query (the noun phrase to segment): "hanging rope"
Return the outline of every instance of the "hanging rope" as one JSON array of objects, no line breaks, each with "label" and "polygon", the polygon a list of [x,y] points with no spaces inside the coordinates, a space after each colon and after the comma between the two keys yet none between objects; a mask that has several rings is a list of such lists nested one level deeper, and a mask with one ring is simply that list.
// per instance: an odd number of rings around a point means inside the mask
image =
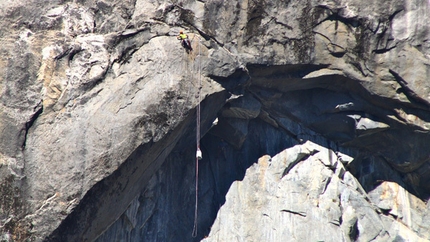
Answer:
[{"label": "hanging rope", "polygon": [[196,154],[195,177],[195,202],[194,221],[194,225],[192,234],[193,238],[197,236],[198,216],[198,190],[199,164],[199,160],[202,159],[202,154],[200,148],[200,133],[201,111],[201,106],[200,108],[201,97],[200,92],[202,87],[201,80],[201,64],[200,59],[201,59],[200,38],[198,38],[199,40],[198,47],[199,51],[198,58],[198,67],[199,71],[198,73],[198,77],[199,83],[198,81],[197,98],[197,102],[198,102],[196,110]]}]

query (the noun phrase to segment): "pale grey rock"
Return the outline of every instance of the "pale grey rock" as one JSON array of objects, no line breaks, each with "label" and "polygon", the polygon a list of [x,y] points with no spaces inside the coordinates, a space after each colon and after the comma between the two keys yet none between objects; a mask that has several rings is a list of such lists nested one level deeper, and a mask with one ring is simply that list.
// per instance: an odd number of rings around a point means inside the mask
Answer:
[{"label": "pale grey rock", "polygon": [[[400,223],[388,215],[382,215],[378,209],[366,196],[362,189],[352,175],[347,172],[342,180],[320,160],[332,151],[312,143],[308,142],[306,144],[293,147],[282,152],[273,157],[267,156],[260,158],[257,164],[248,169],[244,179],[233,183],[226,198],[226,202],[219,211],[210,234],[204,241],[217,241],[221,240],[236,241],[278,241],[288,237],[292,241],[372,241],[390,241],[405,240],[427,241],[428,235],[417,232],[420,226],[414,228],[406,223]],[[387,190],[382,191],[378,189],[371,192],[370,198],[380,195],[381,199],[392,200],[387,195]],[[306,156],[297,163],[297,154],[303,153],[304,149],[308,151]],[[291,164],[296,165],[284,176],[278,176]],[[394,204],[404,204],[405,208],[410,206],[409,201],[400,203],[394,199]],[[420,202],[417,198],[410,195],[405,195],[416,201]],[[419,209],[425,209],[425,205],[422,201]],[[312,230],[306,229],[306,225],[313,225]],[[377,207],[381,207],[381,203],[377,203]]]},{"label": "pale grey rock", "polygon": [[413,231],[408,227],[406,226],[401,222],[394,220],[396,219],[386,217],[382,217],[382,220],[386,220],[388,231],[392,238],[394,238],[393,241],[415,241],[424,242],[429,240],[427,239],[419,236]]},{"label": "pale grey rock", "polygon": [[381,131],[389,129],[390,127],[389,125],[382,122],[375,121],[368,117],[363,117],[356,115],[352,116],[356,121],[356,131],[358,136],[362,136],[371,134],[377,132],[381,132]]},{"label": "pale grey rock", "polygon": [[425,224],[426,220],[423,220],[422,211],[426,211],[426,203],[414,196],[410,194],[403,188],[397,184],[392,182],[383,182],[369,193],[369,197],[376,206],[385,211],[386,214],[392,215],[392,218],[396,220],[404,226],[395,225],[396,229],[407,231],[412,234],[414,232],[424,238],[428,238],[430,229],[428,224]]},{"label": "pale grey rock", "polygon": [[[38,9],[50,24],[43,25],[49,32],[45,42],[29,30],[20,33],[20,50],[26,51],[23,45],[40,44],[33,54],[22,55],[23,67],[33,74],[7,72],[17,76],[24,75],[30,77],[19,82],[23,84],[10,90],[28,90],[20,95],[12,95],[21,101],[5,100],[7,96],[3,94],[4,104],[22,105],[5,111],[15,115],[14,119],[8,119],[7,112],[2,112],[2,125],[7,132],[2,133],[10,142],[1,142],[6,145],[1,151],[16,159],[2,159],[15,177],[9,184],[11,191],[10,195],[25,200],[26,214],[21,226],[10,218],[16,219],[22,212],[17,210],[21,203],[15,202],[2,213],[2,229],[13,223],[24,232],[15,236],[30,236],[38,241],[51,233],[67,215],[71,213],[91,187],[117,169],[142,143],[157,142],[171,130],[169,126],[178,124],[197,103],[197,98],[193,95],[197,89],[197,67],[191,68],[192,59],[187,59],[179,45],[170,45],[174,37],[156,35],[169,33],[169,27],[154,26],[154,33],[148,27],[132,32],[116,32],[109,28],[109,36],[93,32],[104,31],[95,27],[107,27],[94,24],[99,20],[95,10],[76,2],[52,8]],[[83,233],[74,235],[78,239],[92,239],[123,212],[118,208],[118,215],[106,213],[110,219],[105,220],[105,224]],[[203,97],[222,91],[220,86],[204,78]],[[204,64],[208,49],[203,49],[200,56],[193,57]],[[134,56],[125,63],[120,63],[131,49],[135,49]],[[154,58],[163,59],[167,56],[172,57],[154,65]],[[116,45],[122,36],[127,36],[128,40]],[[126,200],[124,210],[132,199],[122,196]],[[42,62],[30,62],[40,55]],[[20,194],[18,189],[26,189],[28,193]],[[22,154],[13,154],[26,146]],[[64,36],[63,43],[54,38]],[[56,22],[61,22],[61,29],[57,29]],[[31,126],[31,138],[26,134]],[[20,107],[24,112],[12,111]],[[14,94],[3,88],[3,92]],[[177,56],[184,58],[177,62]],[[167,107],[157,103],[162,101]],[[110,210],[108,202],[105,209]],[[15,64],[20,59],[14,58]],[[20,183],[23,176],[25,183]],[[43,115],[41,109],[43,103]]]},{"label": "pale grey rock", "polygon": [[[95,69],[94,80],[99,82],[98,75],[104,74],[102,57],[97,62],[86,59],[90,63],[84,62],[76,56],[71,62],[84,67],[81,73],[72,69],[75,65],[69,64],[71,76],[57,104],[63,105],[61,112],[54,117],[47,113],[34,128],[32,138],[28,142],[32,146],[25,153],[28,158],[39,162],[27,162],[27,181],[36,180],[39,182],[28,182],[31,189],[27,196],[34,200],[35,210],[46,198],[45,184],[51,184],[52,195],[57,194],[50,207],[54,204],[65,205],[57,211],[64,214],[65,206],[76,206],[76,202],[97,182],[120,167],[119,161],[124,160],[138,147],[146,143],[157,143],[170,132],[171,128],[185,118],[185,114],[197,101],[193,94],[197,89],[195,80],[189,78],[197,72],[184,70],[182,64],[191,65],[191,61],[186,59],[181,62],[176,61],[176,56],[183,57],[181,48],[168,44],[173,37],[155,37],[134,53],[134,57],[116,71],[119,74],[108,74],[105,79],[90,91],[81,86],[95,86],[87,83],[74,82],[73,75],[88,75],[87,78],[76,78],[76,80],[92,80],[92,70]],[[50,217],[57,217],[43,209],[39,209],[31,218],[34,224],[41,228],[46,214]],[[94,230],[88,230],[81,235],[77,239],[90,240],[102,231],[103,227],[94,227]],[[222,91],[219,86],[207,83],[205,78],[205,87],[202,91],[202,95]],[[69,141],[77,145],[59,153],[55,151],[57,146],[44,146],[48,139],[50,143],[65,147]],[[153,58],[162,58],[168,53],[173,57],[163,62],[153,63]],[[65,94],[68,90],[73,94],[86,90],[86,95],[74,97]],[[69,181],[77,181],[84,178],[88,180],[77,186]],[[100,45],[96,38],[90,39],[91,47]],[[119,208],[116,213],[109,214],[114,218],[122,213]],[[67,167],[56,161],[68,160]],[[46,136],[46,129],[51,130],[53,137]],[[98,54],[107,56],[106,52],[93,50]],[[52,170],[58,172],[57,176],[50,176]],[[181,97],[184,102],[176,102],[177,97]],[[111,211],[107,203],[104,209]],[[123,128],[133,132],[122,132]],[[124,195],[122,199],[131,199]],[[59,226],[52,223],[47,226]],[[109,225],[107,219],[104,226]],[[61,98],[67,99],[60,103]],[[70,117],[75,121],[71,124]],[[106,135],[111,138],[105,140]],[[85,51],[79,53],[85,55]],[[40,160],[44,160],[43,166]]]},{"label": "pale grey rock", "polygon": [[[288,237],[293,241],[368,241],[372,240],[389,241],[391,237],[387,232],[377,212],[377,208],[367,201],[361,192],[357,188],[346,184],[328,167],[320,161],[328,156],[331,151],[310,142],[283,151],[272,158],[268,156],[260,158],[257,164],[250,167],[247,171],[244,179],[233,183],[226,197],[226,202],[220,209],[208,238],[202,241],[217,241],[221,240],[234,241],[279,241]],[[296,163],[298,158],[296,154],[307,154]],[[287,171],[289,164],[295,165]],[[308,226],[313,227],[310,231]],[[284,173],[283,177],[278,175]]]}]

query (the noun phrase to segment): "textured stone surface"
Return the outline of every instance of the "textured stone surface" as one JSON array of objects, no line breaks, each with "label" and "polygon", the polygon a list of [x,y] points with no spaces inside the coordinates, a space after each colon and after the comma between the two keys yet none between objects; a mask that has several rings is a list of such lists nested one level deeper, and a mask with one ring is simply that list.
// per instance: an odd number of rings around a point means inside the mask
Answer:
[{"label": "textured stone surface", "polygon": [[[299,152],[291,155],[303,158],[280,166],[287,170],[281,184],[290,176],[301,182],[294,196],[281,186],[269,194],[288,199],[302,199],[310,194],[312,201],[321,200],[321,207],[316,207],[313,202],[282,206],[279,218],[268,211],[262,220],[269,224],[270,218],[293,220],[302,228],[318,225],[313,220],[326,223],[315,234],[303,235],[299,239],[328,239],[328,231],[332,231],[339,239],[368,241],[374,238],[400,240],[408,237],[429,239],[426,201],[430,193],[429,136],[430,107],[428,74],[430,53],[429,1],[399,0],[365,2],[356,0],[258,1],[207,1],[89,0],[81,1],[0,1],[0,193],[0,231],[3,240],[14,241],[32,240],[73,241],[114,240],[169,240],[180,237],[189,242],[193,216],[193,175],[195,140],[195,106],[202,101],[202,148],[203,152],[200,202],[205,209],[200,211],[198,240],[207,235],[233,181],[242,179],[247,168],[267,153],[271,158],[289,147],[309,141],[320,145],[303,153]],[[189,34],[194,51],[187,56],[175,37],[182,28]],[[246,204],[279,206],[278,200],[268,200],[262,195]],[[265,185],[250,181],[244,192],[262,191]],[[264,173],[256,166],[252,166],[265,182]],[[252,228],[244,224],[242,237]],[[257,216],[251,212],[239,216]],[[201,90],[201,100],[196,95]],[[218,124],[212,125],[217,116]]]},{"label": "textured stone surface", "polygon": [[[219,211],[208,238],[202,241],[281,241],[287,239],[293,241],[392,241],[402,240],[427,241],[429,226],[421,224],[413,228],[411,214],[423,209],[418,213],[422,216],[418,219],[419,223],[426,208],[420,200],[413,196],[405,194],[403,189],[399,197],[410,197],[413,207],[408,201],[389,198],[396,193],[392,190],[372,190],[372,197],[380,197],[380,202],[375,206],[368,197],[358,181],[348,172],[338,172],[345,169],[337,156],[332,151],[308,141],[309,142],[285,150],[273,157],[263,156],[252,166],[247,171],[244,179],[233,183],[226,197],[226,202]],[[393,203],[409,210],[403,211],[404,216],[397,214],[394,218],[402,217],[403,221],[399,222],[392,218],[392,214],[381,214],[379,208],[387,205],[383,205],[384,201]],[[391,206],[390,208],[385,207],[384,210],[399,210]],[[415,231],[421,231],[417,233],[412,232],[411,228]],[[395,190],[397,185],[392,185]]]}]

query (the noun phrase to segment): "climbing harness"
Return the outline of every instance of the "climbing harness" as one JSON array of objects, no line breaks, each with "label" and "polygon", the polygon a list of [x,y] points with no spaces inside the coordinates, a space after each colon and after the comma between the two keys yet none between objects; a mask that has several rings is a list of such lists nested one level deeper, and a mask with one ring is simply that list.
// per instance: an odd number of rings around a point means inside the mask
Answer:
[{"label": "climbing harness", "polygon": [[[196,109],[196,153],[195,176],[195,202],[194,221],[194,225],[193,229],[192,236],[195,237],[197,236],[198,214],[198,180],[199,162],[202,158],[202,153],[200,149],[200,133],[201,109],[200,105],[201,99],[201,93],[200,93],[202,85],[201,78],[201,42],[199,37],[198,52],[198,80],[197,99],[198,97],[197,104],[198,102]],[[194,66],[194,60],[193,62],[193,68]]]}]

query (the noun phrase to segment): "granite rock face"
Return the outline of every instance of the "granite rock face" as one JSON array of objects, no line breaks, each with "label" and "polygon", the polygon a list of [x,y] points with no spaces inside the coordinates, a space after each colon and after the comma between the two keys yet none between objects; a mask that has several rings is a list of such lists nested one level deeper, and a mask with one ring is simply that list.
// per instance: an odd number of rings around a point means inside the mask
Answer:
[{"label": "granite rock face", "polygon": [[[209,235],[207,241],[275,241],[283,236],[292,236],[293,240],[364,241],[375,239],[388,241],[412,238],[416,241],[429,239],[430,154],[428,149],[430,122],[430,84],[428,80],[430,53],[429,2],[414,0],[375,1],[370,3],[352,0],[265,1],[159,1],[137,0],[116,1],[86,0],[82,1],[33,0],[0,2],[0,207],[0,231],[2,240],[11,241],[192,241],[198,241]],[[191,237],[194,220],[196,123],[197,107],[201,107],[201,148],[204,156],[200,163],[197,236]],[[175,38],[180,30],[186,30],[192,42],[193,52],[187,55]],[[312,233],[299,232],[307,227],[316,227]]]},{"label": "granite rock face", "polygon": [[[345,169],[344,164],[352,158],[325,148],[308,141],[302,145],[297,145],[283,151],[272,157],[266,155],[260,158],[257,163],[250,167],[247,171],[244,179],[233,183],[226,197],[226,202],[219,211],[208,238],[202,241],[356,241],[427,241],[429,228],[427,221],[411,218],[415,214],[420,214],[427,206],[419,199],[406,193],[396,184],[384,182],[368,195],[351,173]],[[387,210],[391,214],[383,214]],[[401,214],[394,214],[401,210]]]}]

